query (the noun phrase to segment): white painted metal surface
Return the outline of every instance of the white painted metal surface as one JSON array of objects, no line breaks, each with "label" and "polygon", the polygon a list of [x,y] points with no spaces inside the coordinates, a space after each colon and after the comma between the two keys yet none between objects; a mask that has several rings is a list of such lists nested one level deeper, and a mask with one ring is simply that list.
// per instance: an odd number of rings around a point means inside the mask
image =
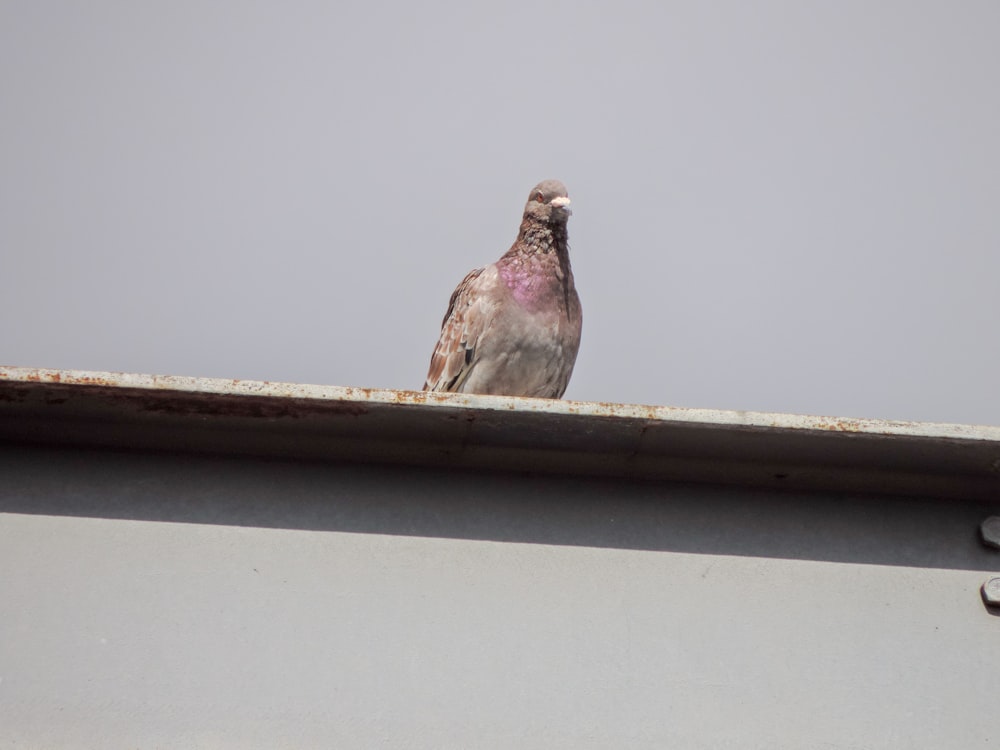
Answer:
[{"label": "white painted metal surface", "polygon": [[160,375],[60,370],[0,366],[0,381],[11,383],[30,383],[150,391],[173,391],[178,393],[327,402],[393,405],[425,405],[431,407],[458,407],[486,411],[517,411],[543,414],[688,423],[726,427],[750,427],[808,431],[854,432],[868,435],[976,440],[1000,443],[1000,426],[936,423],[704,409],[602,402],[587,402],[381,389]]}]

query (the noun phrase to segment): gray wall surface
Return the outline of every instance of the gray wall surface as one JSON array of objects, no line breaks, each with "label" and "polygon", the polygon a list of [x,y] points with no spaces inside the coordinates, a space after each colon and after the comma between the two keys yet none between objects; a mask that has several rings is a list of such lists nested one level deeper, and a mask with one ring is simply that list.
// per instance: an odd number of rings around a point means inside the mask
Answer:
[{"label": "gray wall surface", "polygon": [[6,747],[244,748],[249,747],[520,747],[835,748],[992,747],[999,744],[1000,620],[984,607],[977,590],[1000,557],[978,544],[976,527],[998,504],[814,493],[800,494],[695,485],[93,450],[60,449],[0,443],[0,744]]}]

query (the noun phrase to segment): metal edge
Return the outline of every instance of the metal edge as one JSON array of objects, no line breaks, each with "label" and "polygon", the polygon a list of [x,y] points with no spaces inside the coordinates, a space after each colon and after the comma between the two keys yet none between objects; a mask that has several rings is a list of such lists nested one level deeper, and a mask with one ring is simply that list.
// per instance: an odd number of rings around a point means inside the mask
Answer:
[{"label": "metal edge", "polygon": [[173,391],[178,393],[308,401],[441,407],[500,412],[512,411],[559,415],[577,415],[602,418],[698,424],[720,427],[759,428],[772,430],[838,432],[887,437],[901,437],[1000,442],[1000,427],[995,426],[853,418],[744,411],[718,410],[606,402],[590,402],[482,395],[435,393],[418,391],[181,376],[0,366],[0,383],[21,384],[55,384],[71,386],[154,391]]}]

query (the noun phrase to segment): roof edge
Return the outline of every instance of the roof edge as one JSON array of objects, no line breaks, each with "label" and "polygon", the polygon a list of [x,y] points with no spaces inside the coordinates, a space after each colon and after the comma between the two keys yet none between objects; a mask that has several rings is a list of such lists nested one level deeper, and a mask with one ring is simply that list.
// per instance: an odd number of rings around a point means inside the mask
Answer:
[{"label": "roof edge", "polygon": [[55,384],[88,388],[158,391],[221,396],[367,404],[417,405],[500,412],[525,412],[566,416],[575,415],[615,419],[683,423],[722,427],[759,428],[793,431],[843,432],[871,435],[1000,442],[1000,426],[925,422],[709,409],[607,402],[597,402],[433,392],[184,376],[0,366],[0,384]]}]

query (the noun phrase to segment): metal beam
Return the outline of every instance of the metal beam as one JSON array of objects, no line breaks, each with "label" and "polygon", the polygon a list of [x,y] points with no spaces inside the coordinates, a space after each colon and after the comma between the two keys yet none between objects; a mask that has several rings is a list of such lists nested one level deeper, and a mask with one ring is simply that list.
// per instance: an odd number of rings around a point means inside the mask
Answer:
[{"label": "metal beam", "polygon": [[992,500],[1000,496],[1000,427],[838,418],[607,403],[582,402],[167,376],[0,367],[0,439],[64,445],[283,457],[312,460],[393,463],[652,480],[690,481],[802,490],[841,491]]}]

